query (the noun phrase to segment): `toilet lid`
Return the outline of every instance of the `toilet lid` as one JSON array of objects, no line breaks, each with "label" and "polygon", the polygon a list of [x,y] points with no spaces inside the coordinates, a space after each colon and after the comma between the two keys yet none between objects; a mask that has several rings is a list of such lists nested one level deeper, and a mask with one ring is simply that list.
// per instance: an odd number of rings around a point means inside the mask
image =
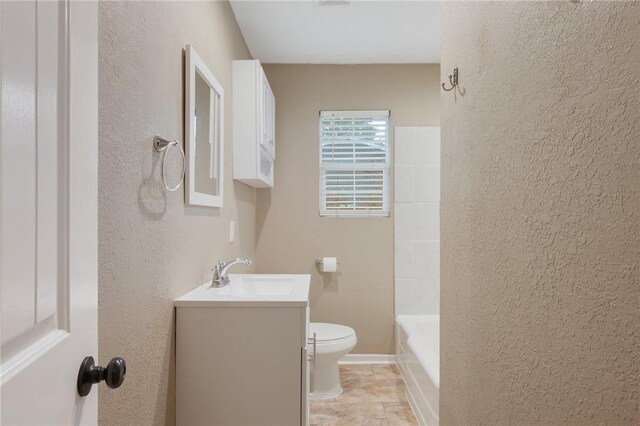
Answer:
[{"label": "toilet lid", "polygon": [[340,340],[349,338],[355,335],[355,331],[350,327],[338,324],[326,323],[310,323],[310,336],[312,337],[315,332],[316,334],[316,339],[320,342],[324,342]]}]

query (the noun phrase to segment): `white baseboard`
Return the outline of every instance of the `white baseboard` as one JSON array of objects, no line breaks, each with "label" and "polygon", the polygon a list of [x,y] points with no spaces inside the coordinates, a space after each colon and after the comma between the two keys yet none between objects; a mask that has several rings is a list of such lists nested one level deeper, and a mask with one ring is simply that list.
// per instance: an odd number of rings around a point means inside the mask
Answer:
[{"label": "white baseboard", "polygon": [[362,364],[375,364],[388,365],[396,363],[396,354],[348,354],[339,360],[339,364],[345,365]]}]

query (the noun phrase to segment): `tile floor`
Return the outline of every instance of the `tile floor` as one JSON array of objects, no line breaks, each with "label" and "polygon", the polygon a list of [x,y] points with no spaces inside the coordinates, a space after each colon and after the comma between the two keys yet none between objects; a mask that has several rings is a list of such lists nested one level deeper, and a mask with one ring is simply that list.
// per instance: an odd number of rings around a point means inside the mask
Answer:
[{"label": "tile floor", "polygon": [[405,385],[396,366],[392,365],[340,365],[341,380],[344,391],[342,395],[334,399],[320,402],[312,402],[310,422],[311,426],[346,425],[381,425],[390,426],[419,425],[407,401],[405,394]]}]

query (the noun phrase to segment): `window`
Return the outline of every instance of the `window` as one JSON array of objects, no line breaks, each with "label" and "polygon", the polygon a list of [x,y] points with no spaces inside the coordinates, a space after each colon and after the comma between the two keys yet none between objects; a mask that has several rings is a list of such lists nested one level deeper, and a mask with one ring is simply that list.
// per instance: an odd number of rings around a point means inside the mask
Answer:
[{"label": "window", "polygon": [[390,162],[389,111],[320,111],[320,215],[341,217],[356,216],[389,216],[389,184]]}]

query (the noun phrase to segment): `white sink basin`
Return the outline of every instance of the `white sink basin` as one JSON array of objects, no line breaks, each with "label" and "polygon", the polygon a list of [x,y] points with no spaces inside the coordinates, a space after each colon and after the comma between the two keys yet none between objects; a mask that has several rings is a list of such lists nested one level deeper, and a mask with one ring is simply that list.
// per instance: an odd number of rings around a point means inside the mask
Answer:
[{"label": "white sink basin", "polygon": [[253,306],[257,305],[280,306],[306,306],[308,302],[310,275],[278,274],[229,274],[230,283],[220,288],[211,287],[210,281],[179,298],[175,302],[175,306]]},{"label": "white sink basin", "polygon": [[221,295],[246,296],[250,297],[261,296],[279,296],[290,295],[293,290],[293,285],[295,278],[291,276],[273,275],[229,275],[230,283],[224,287],[218,288],[210,288],[211,291]]}]

